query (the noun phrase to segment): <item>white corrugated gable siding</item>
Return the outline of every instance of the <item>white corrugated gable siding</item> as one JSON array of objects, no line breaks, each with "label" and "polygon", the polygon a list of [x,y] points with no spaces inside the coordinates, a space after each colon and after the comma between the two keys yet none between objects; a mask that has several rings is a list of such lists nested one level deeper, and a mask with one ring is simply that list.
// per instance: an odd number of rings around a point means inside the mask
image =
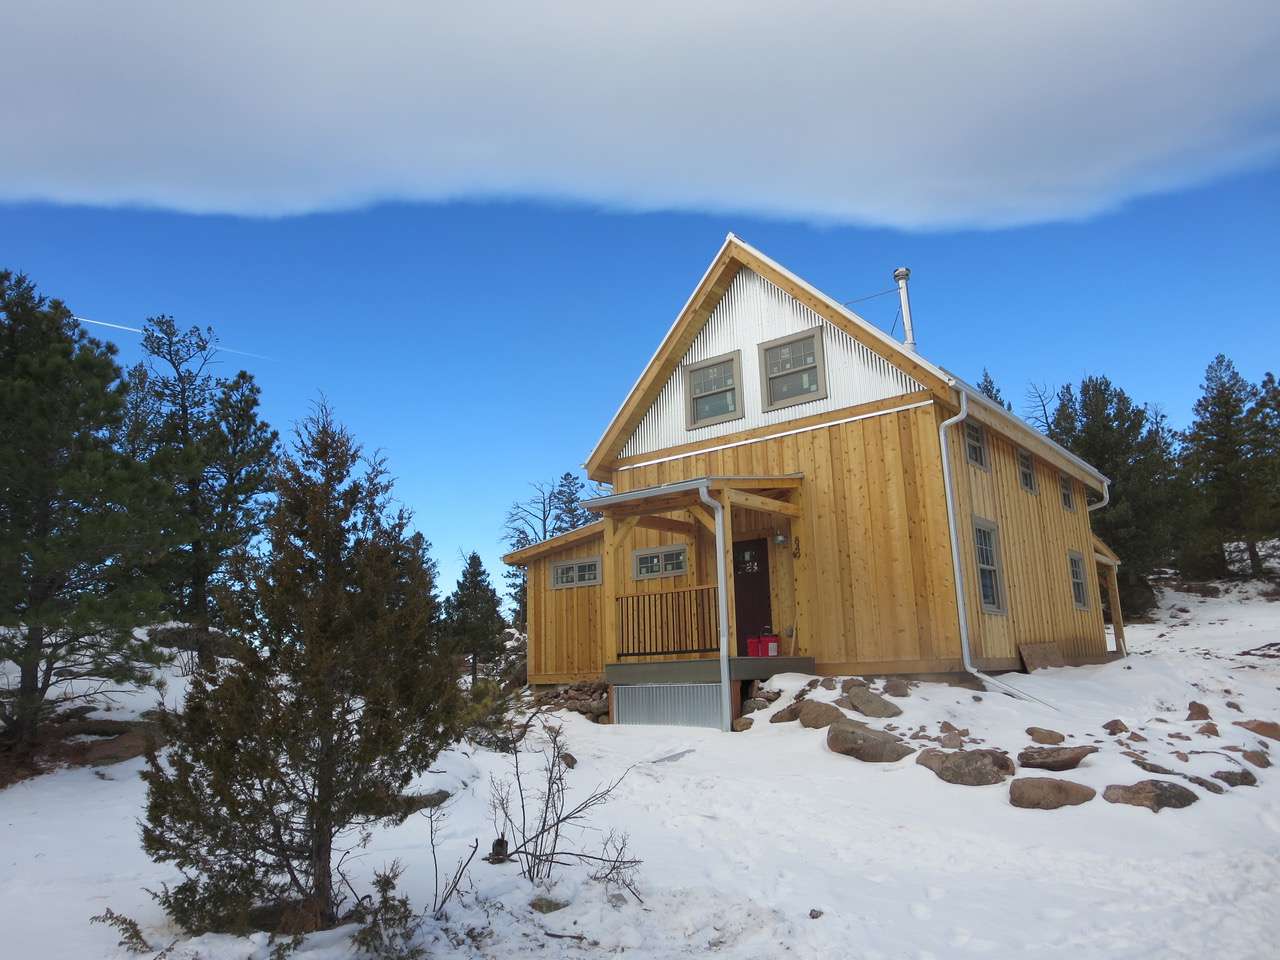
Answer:
[{"label": "white corrugated gable siding", "polygon": [[[672,446],[725,435],[921,390],[921,384],[758,274],[742,268],[675,371],[620,453],[624,457],[653,453]],[[765,413],[761,396],[758,344],[800,332],[822,325],[828,394],[823,398]],[[683,366],[740,349],[744,417],[691,430],[686,429]]]}]

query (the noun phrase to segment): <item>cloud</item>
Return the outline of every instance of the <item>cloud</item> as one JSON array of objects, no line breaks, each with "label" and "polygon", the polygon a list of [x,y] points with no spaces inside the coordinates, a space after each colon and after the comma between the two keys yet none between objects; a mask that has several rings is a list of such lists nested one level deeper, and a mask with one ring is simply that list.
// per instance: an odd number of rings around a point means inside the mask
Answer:
[{"label": "cloud", "polygon": [[1136,2],[719,3],[659,0],[626,5],[606,2],[332,2],[328,0],[195,3],[81,0],[22,0],[7,5],[0,45],[0,200],[38,200],[271,216],[354,207],[382,200],[524,197],[566,199],[626,209],[710,210],[911,228],[996,227],[1091,215],[1143,194],[1174,189],[1276,159],[1280,151],[1280,6],[1269,0],[1225,4]]}]

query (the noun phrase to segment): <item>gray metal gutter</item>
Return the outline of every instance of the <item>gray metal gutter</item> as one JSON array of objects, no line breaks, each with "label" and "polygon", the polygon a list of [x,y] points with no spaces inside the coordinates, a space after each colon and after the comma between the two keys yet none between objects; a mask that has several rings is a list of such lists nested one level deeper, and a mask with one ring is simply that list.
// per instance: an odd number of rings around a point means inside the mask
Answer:
[{"label": "gray metal gutter", "polygon": [[690,492],[708,489],[724,482],[738,480],[803,479],[803,474],[799,473],[774,475],[715,475],[675,482],[582,501],[582,507],[597,513],[600,508],[639,501],[671,493]]}]

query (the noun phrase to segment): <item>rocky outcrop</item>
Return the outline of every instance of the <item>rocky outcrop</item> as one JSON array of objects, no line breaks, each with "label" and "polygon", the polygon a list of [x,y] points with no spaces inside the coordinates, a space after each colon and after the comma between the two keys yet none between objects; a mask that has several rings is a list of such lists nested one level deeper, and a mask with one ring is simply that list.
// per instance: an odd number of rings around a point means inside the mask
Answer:
[{"label": "rocky outcrop", "polygon": [[1120,719],[1114,719],[1104,724],[1103,728],[1108,733],[1112,735],[1117,735],[1128,732],[1129,728]]},{"label": "rocky outcrop", "polygon": [[606,717],[609,711],[608,686],[603,681],[578,683],[563,688],[543,693],[536,698],[536,704],[554,709],[564,709],[578,713],[596,722],[600,722],[602,717]]},{"label": "rocky outcrop", "polygon": [[1257,778],[1253,773],[1245,769],[1241,768],[1235,770],[1213,772],[1212,777],[1221,781],[1231,787],[1248,786],[1257,786]]},{"label": "rocky outcrop", "polygon": [[1018,756],[1018,764],[1024,767],[1054,771],[1062,771],[1076,768],[1090,754],[1099,752],[1096,746],[1074,746],[1072,747],[1034,747],[1024,749]]},{"label": "rocky outcrop", "polygon": [[853,709],[864,715],[876,718],[892,718],[902,714],[901,708],[864,687],[851,687],[845,693]]},{"label": "rocky outcrop", "polygon": [[843,712],[833,704],[815,701],[805,700],[799,706],[797,717],[801,725],[807,728],[814,729],[824,728],[839,720],[845,719]]},{"label": "rocky outcrop", "polygon": [[1064,742],[1065,736],[1061,733],[1050,729],[1033,726],[1026,728],[1026,732],[1035,743],[1045,745],[1057,745]]},{"label": "rocky outcrop", "polygon": [[833,752],[852,757],[865,762],[895,762],[913,753],[914,749],[892,734],[874,729],[863,723],[846,718],[836,721],[828,727],[827,746]]},{"label": "rocky outcrop", "polygon": [[1096,795],[1096,791],[1085,785],[1055,778],[1039,777],[1014,779],[1010,785],[1010,801],[1013,806],[1030,809],[1056,809],[1063,806],[1078,805],[1092,800]]},{"label": "rocky outcrop", "polygon": [[1247,720],[1243,721],[1235,721],[1234,725],[1241,727],[1261,736],[1276,741],[1280,741],[1280,723],[1272,721],[1254,720]]},{"label": "rocky outcrop", "polygon": [[1146,780],[1130,785],[1112,785],[1105,788],[1103,798],[1110,803],[1126,804],[1144,807],[1157,813],[1164,808],[1185,808],[1198,800],[1196,794],[1187,788],[1166,780]]},{"label": "rocky outcrop", "polygon": [[929,748],[917,755],[917,762],[934,772],[938,777],[946,782],[961,785],[987,785],[999,783],[1014,773],[1015,768],[1012,760],[1003,752],[991,749],[959,750],[950,753],[934,748]]},{"label": "rocky outcrop", "polygon": [[1186,720],[1191,721],[1205,721],[1212,720],[1207,705],[1196,701],[1191,701],[1188,705],[1188,712]]},{"label": "rocky outcrop", "polygon": [[1260,768],[1266,768],[1271,766],[1271,762],[1266,752],[1259,750],[1245,750],[1240,755],[1247,761]]},{"label": "rocky outcrop", "polygon": [[1217,726],[1214,722],[1210,721],[1204,723],[1196,729],[1196,733],[1204,736],[1215,737],[1221,736]]}]

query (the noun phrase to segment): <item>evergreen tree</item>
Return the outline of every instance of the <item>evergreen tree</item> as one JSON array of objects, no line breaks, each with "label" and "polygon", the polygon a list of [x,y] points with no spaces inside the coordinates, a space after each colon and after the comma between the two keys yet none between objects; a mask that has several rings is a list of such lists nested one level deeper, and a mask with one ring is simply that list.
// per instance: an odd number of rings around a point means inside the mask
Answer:
[{"label": "evergreen tree", "polygon": [[451,652],[439,633],[435,568],[423,536],[409,531],[410,514],[390,504],[391,485],[381,460],[363,460],[356,442],[323,404],[299,426],[293,449],[275,472],[277,498],[268,516],[262,555],[239,549],[219,594],[229,631],[243,642],[239,658],[196,670],[182,715],[165,714],[163,723],[171,748],[163,761],[153,752],[143,775],[149,789],[142,844],[155,861],[176,864],[184,880],[157,897],[174,920],[187,930],[244,929],[255,906],[287,906],[280,928],[296,933],[334,925],[342,902],[334,857],[367,839],[369,825],[407,816],[400,792],[456,737],[464,723]]},{"label": "evergreen tree", "polygon": [[1255,400],[1248,414],[1253,481],[1246,516],[1246,527],[1253,533],[1245,539],[1253,544],[1253,552],[1249,555],[1252,576],[1260,578],[1265,574],[1264,564],[1257,545],[1261,541],[1280,538],[1280,384],[1273,373],[1267,371],[1257,389]]},{"label": "evergreen tree", "polygon": [[1265,458],[1260,456],[1256,422],[1252,422],[1251,411],[1260,400],[1258,390],[1240,375],[1232,362],[1220,353],[1207,367],[1201,395],[1194,407],[1194,421],[1184,436],[1184,464],[1192,488],[1203,501],[1204,530],[1201,536],[1211,543],[1215,561],[1206,570],[1221,576],[1227,572],[1225,543],[1244,541],[1254,576],[1263,576],[1262,564],[1258,550],[1260,506],[1267,497],[1261,486],[1266,481]]},{"label": "evergreen tree", "polygon": [[141,464],[122,455],[112,444],[122,425],[127,388],[110,346],[88,337],[64,304],[42,297],[25,277],[0,271],[0,525],[0,661],[12,661],[17,666],[17,683],[0,690],[0,728],[22,758],[30,756],[51,692],[69,700],[111,683],[143,682],[157,654],[148,642],[135,638],[133,630],[158,616],[163,599],[141,572],[147,558],[163,549],[162,533],[155,519],[157,490]]},{"label": "evergreen tree", "polygon": [[[244,545],[260,526],[277,436],[258,416],[259,390],[252,377],[243,370],[228,380],[209,373],[217,350],[212,330],[193,327],[183,333],[169,316],[149,318],[142,340],[150,365],[137,380],[149,395],[150,409],[139,406],[138,419],[155,423],[155,447],[150,460],[154,474],[170,488],[171,522],[182,543],[167,559],[171,589],[180,602],[179,614],[196,627],[207,627],[211,620],[210,586],[233,551]],[[204,632],[199,655],[207,662],[211,654]]]},{"label": "evergreen tree", "polygon": [[977,389],[985,396],[1008,411],[1012,412],[1012,404],[1005,399],[990,373],[988,369],[984,367],[983,374]]},{"label": "evergreen tree", "polygon": [[1135,615],[1145,612],[1154,604],[1154,593],[1146,579],[1154,569],[1171,559],[1178,517],[1177,465],[1173,435],[1161,414],[1137,403],[1105,376],[1091,376],[1081,381],[1078,395],[1070,385],[1063,387],[1050,419],[1055,440],[1112,479],[1110,505],[1092,516],[1093,530],[1124,559],[1117,576],[1124,608]]},{"label": "evergreen tree", "polygon": [[597,515],[584,508],[581,503],[584,483],[578,476],[571,472],[565,472],[555,483],[551,496],[551,504],[553,509],[552,528],[552,535],[559,535],[579,528],[598,519]]},{"label": "evergreen tree", "polygon": [[479,663],[490,663],[501,653],[506,625],[501,614],[500,599],[478,554],[473,551],[467,558],[466,564],[453,593],[446,599],[444,607],[444,621],[451,641],[455,650],[470,657],[472,686],[477,682]]}]

